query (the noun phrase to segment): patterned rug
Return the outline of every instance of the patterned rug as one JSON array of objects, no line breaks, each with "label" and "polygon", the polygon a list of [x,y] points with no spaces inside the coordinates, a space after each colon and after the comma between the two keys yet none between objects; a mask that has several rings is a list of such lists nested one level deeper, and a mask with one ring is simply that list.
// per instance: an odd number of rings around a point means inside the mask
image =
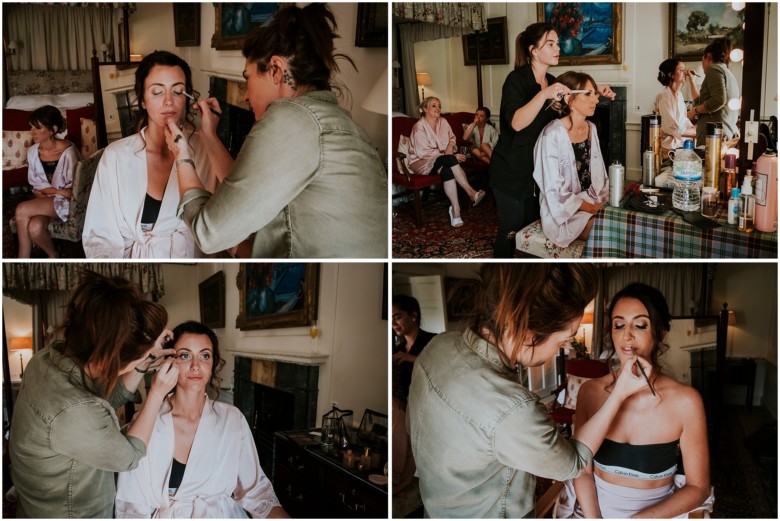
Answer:
[{"label": "patterned rug", "polygon": [[455,228],[450,225],[448,213],[449,201],[441,189],[431,192],[427,200],[422,202],[422,222],[419,228],[414,223],[414,206],[411,202],[393,206],[393,258],[491,258],[494,240],[498,225],[495,201],[490,190],[486,187],[474,186],[475,190],[481,188],[486,190],[486,196],[478,206],[473,207],[462,190],[459,189],[460,202],[462,211],[463,226]]},{"label": "patterned rug", "polygon": [[[11,232],[10,225],[10,220],[14,215],[16,206],[20,203],[31,198],[31,195],[23,193],[13,195],[5,194],[3,198],[2,217],[2,257],[5,259],[17,258],[18,254],[18,242],[17,235]],[[54,240],[54,244],[57,249],[60,258],[85,258],[85,254],[81,242],[73,242],[62,240]],[[33,246],[31,254],[31,258],[47,258],[46,254],[38,246]]]}]

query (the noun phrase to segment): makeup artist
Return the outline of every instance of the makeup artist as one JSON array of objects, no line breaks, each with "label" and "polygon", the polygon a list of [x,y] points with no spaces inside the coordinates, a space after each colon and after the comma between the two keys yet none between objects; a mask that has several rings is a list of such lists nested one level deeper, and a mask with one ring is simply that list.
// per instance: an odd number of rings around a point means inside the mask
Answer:
[{"label": "makeup artist", "polygon": [[584,308],[596,294],[598,277],[594,267],[585,264],[545,263],[486,263],[480,268],[481,288],[475,299],[476,308],[469,327],[463,332],[450,332],[437,335],[415,361],[408,401],[407,420],[427,518],[516,518],[533,516],[535,476],[561,480],[575,477],[590,464],[624,400],[647,386],[646,379],[632,371],[633,362],[641,363],[649,377],[653,372],[652,365],[640,357],[632,357],[620,373],[609,397],[588,422],[580,426],[570,440],[561,435],[538,396],[526,387],[527,367],[539,367],[556,356],[560,348],[569,345],[581,322]]},{"label": "makeup artist", "polygon": [[85,272],[67,307],[64,341],[56,341],[33,356],[26,369],[14,411],[9,441],[12,480],[18,492],[17,517],[46,518],[112,518],[116,490],[113,472],[134,469],[145,455],[157,413],[165,397],[176,384],[179,370],[172,361],[164,361],[153,380],[143,407],[125,434],[121,433],[114,409],[131,400],[150,364],[162,355],[175,354],[175,349],[163,349],[164,336],[173,334],[166,329],[167,312],[161,305],[146,300],[138,288],[120,277],[107,278],[92,272]]},{"label": "makeup artist", "polygon": [[[528,26],[516,39],[515,52],[515,68],[507,77],[502,88],[500,136],[491,158],[490,176],[498,211],[499,226],[494,245],[494,258],[513,258],[515,249],[515,234],[523,227],[539,218],[540,213],[536,187],[533,179],[534,163],[534,146],[543,128],[559,116],[554,111],[545,109],[548,100],[561,99],[571,91],[565,86],[555,81],[555,77],[548,73],[549,67],[558,65],[560,52],[558,35],[552,25],[544,23],[535,23]],[[601,85],[598,94],[612,100],[616,96],[608,86]]]},{"label": "makeup artist", "polygon": [[248,35],[243,50],[246,62],[243,74],[247,81],[245,99],[251,104],[256,120],[234,163],[216,136],[216,118],[210,110],[221,111],[215,99],[197,101],[202,116],[202,135],[213,166],[222,169],[226,177],[222,186],[212,194],[203,188],[196,174],[197,166],[191,161],[186,132],[182,134],[173,122],[169,122],[168,145],[175,155],[181,199],[178,213],[189,226],[203,252],[213,253],[232,247],[255,233],[251,256],[267,258],[387,257],[387,177],[381,158],[366,134],[339,105],[335,92],[342,90],[334,82],[339,70],[336,59],[343,59],[354,66],[351,58],[335,52],[336,24],[334,16],[326,4],[313,3],[303,7],[292,6],[279,10],[270,23]]}]

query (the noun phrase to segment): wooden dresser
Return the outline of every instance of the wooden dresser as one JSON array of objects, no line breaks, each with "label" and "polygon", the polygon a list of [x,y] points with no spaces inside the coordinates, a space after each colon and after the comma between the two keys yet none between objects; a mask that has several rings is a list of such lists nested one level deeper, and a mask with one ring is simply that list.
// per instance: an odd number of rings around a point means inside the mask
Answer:
[{"label": "wooden dresser", "polygon": [[381,470],[361,472],[344,468],[341,463],[341,457],[321,451],[319,438],[310,435],[305,431],[276,432],[274,443],[274,464],[272,477],[276,493],[285,510],[293,517],[316,518],[388,518],[388,485],[378,486],[367,479],[371,473],[383,474]]}]

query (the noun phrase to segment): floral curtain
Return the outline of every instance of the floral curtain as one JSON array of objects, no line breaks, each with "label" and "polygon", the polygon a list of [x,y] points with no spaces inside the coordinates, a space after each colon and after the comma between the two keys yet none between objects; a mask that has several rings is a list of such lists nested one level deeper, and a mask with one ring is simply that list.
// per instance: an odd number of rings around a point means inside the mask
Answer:
[{"label": "floral curtain", "polygon": [[484,5],[480,3],[419,3],[406,2],[393,4],[393,13],[396,17],[408,20],[465,29],[461,34],[466,34],[476,31],[486,30],[487,26],[485,16]]},{"label": "floral curtain", "polygon": [[90,270],[106,276],[116,276],[123,277],[139,287],[143,293],[151,294],[157,300],[165,294],[162,267],[160,263],[24,263],[4,263],[3,268],[3,291],[13,297],[19,292],[23,293],[34,291],[71,291],[77,286],[80,280],[82,270]]}]

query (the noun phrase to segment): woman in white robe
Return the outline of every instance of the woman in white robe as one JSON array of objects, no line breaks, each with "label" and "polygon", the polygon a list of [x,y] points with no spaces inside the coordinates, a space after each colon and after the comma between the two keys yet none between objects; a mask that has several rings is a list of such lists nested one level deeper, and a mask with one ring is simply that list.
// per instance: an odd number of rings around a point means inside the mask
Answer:
[{"label": "woman in white robe", "polygon": [[[187,125],[189,134],[194,130],[193,113],[188,107],[188,99],[185,94],[193,93],[191,71],[188,64],[176,55],[163,51],[155,51],[144,58],[136,72],[135,93],[138,99],[139,119],[139,132],[109,145],[101,158],[90,195],[82,237],[86,258],[192,258],[201,255],[187,226],[177,215],[179,192],[175,158],[166,145],[164,129],[169,121]],[[205,188],[213,193],[219,178],[197,136],[193,134],[187,141],[193,150],[188,162],[193,162]]]},{"label": "woman in white robe", "polygon": [[[567,72],[557,78],[558,82],[564,84],[572,90],[584,90],[588,92],[565,95],[563,102],[555,107],[564,114],[563,118],[551,122],[543,130],[535,145],[535,168],[533,177],[540,190],[540,213],[543,232],[555,245],[566,248],[576,239],[586,239],[592,225],[592,218],[606,201],[609,193],[608,179],[595,126],[584,118],[593,114],[598,101],[597,86],[588,74],[573,72]],[[575,147],[586,152],[575,152]]]},{"label": "woman in white robe", "polygon": [[[211,400],[207,394],[217,395],[219,379],[215,376],[224,363],[220,358],[217,338],[212,330],[198,322],[185,322],[173,330],[179,378],[173,393],[160,410],[145,456],[134,471],[119,473],[115,505],[117,518],[246,518],[248,513],[253,517],[287,517],[274,492],[271,482],[261,469],[252,434],[242,413],[235,406]],[[183,470],[176,479],[176,465]]]}]

